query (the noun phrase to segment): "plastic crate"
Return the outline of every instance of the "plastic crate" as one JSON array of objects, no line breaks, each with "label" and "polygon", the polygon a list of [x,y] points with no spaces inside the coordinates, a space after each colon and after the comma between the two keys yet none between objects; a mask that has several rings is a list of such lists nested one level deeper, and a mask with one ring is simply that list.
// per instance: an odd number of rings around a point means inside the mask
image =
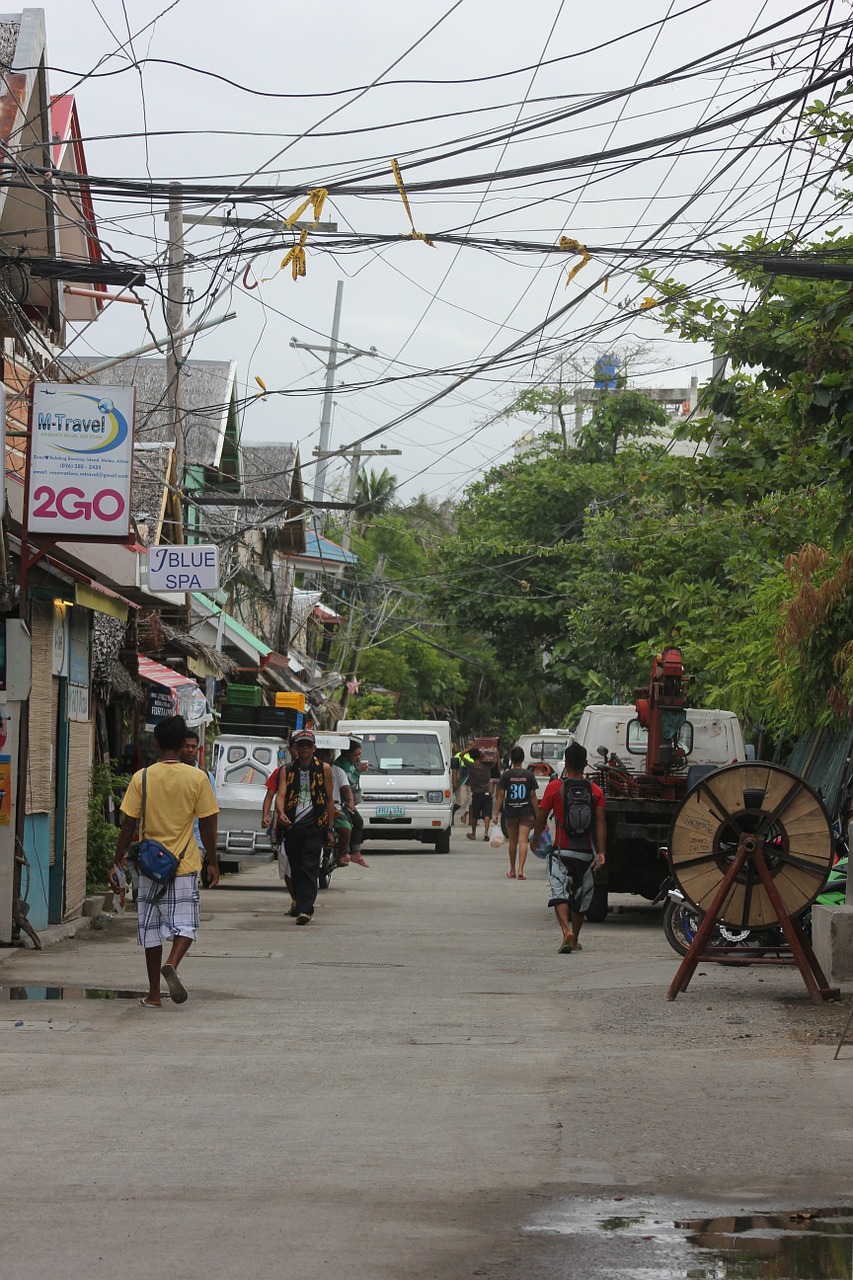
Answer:
[{"label": "plastic crate", "polygon": [[263,706],[263,690],[257,685],[230,684],[226,694],[226,705],[230,705],[257,708]]},{"label": "plastic crate", "polygon": [[293,730],[300,728],[304,717],[302,713],[291,708],[271,707],[261,707],[258,712],[257,722],[259,727],[272,725],[283,726]]},{"label": "plastic crate", "polygon": [[300,693],[292,692],[277,692],[275,695],[275,700],[274,704],[276,708],[289,708],[304,713],[305,709],[305,695]]}]

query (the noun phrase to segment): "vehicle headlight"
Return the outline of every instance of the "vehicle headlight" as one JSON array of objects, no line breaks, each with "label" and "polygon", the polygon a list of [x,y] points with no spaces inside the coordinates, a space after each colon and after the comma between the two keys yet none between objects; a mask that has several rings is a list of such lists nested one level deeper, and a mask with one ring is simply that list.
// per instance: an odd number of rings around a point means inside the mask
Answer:
[{"label": "vehicle headlight", "polygon": [[429,803],[437,804],[442,802],[443,798],[443,793],[440,789],[436,791],[427,791],[426,798]]}]

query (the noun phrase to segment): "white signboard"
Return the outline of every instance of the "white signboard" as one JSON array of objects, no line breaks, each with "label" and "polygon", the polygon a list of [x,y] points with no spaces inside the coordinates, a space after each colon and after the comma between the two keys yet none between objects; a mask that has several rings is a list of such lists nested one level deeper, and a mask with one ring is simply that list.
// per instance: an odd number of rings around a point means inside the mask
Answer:
[{"label": "white signboard", "polygon": [[90,717],[89,687],[76,685],[69,682],[67,689],[67,719],[71,721],[80,722],[88,721]]},{"label": "white signboard", "polygon": [[26,523],[27,533],[47,534],[66,539],[83,537],[122,541],[129,535],[135,393],[132,387],[36,383],[34,388],[30,450],[30,475]]},{"label": "white signboard", "polygon": [[152,591],[179,592],[193,591],[216,592],[219,587],[219,550],[217,546],[196,544],[184,546],[157,546],[148,548],[148,588]]},{"label": "white signboard", "polygon": [[67,678],[69,673],[70,637],[70,620],[69,607],[65,601],[54,600],[52,663],[52,674]]}]

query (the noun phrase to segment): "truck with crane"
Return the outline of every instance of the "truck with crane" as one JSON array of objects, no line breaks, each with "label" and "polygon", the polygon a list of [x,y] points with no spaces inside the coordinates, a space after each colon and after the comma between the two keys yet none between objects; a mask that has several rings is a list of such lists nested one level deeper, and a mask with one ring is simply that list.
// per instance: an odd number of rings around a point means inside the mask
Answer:
[{"label": "truck with crane", "polygon": [[733,712],[689,708],[689,677],[685,676],[680,649],[670,646],[654,658],[648,686],[635,689],[635,705],[586,707],[571,738],[588,748],[588,776],[602,788],[606,801],[607,847],[605,865],[597,874],[595,892],[587,919],[601,922],[607,915],[609,893],[636,894],[653,901],[669,875],[665,852],[671,821],[686,792],[703,773],[747,758],[740,721]]}]

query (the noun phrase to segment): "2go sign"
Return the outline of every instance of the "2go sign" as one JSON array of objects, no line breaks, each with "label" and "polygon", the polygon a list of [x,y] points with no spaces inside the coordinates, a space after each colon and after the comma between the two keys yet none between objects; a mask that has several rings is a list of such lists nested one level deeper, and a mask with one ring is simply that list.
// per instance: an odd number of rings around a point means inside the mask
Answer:
[{"label": "2go sign", "polygon": [[109,522],[119,520],[126,513],[126,504],[122,494],[115,490],[106,489],[96,493],[92,499],[88,499],[82,489],[72,486],[56,492],[51,486],[40,485],[32,495],[32,516],[38,519],[90,520],[93,515],[98,519]]},{"label": "2go sign", "polygon": [[33,392],[28,468],[29,472],[26,520],[27,533],[52,535],[56,539],[125,541],[129,535],[135,393],[133,387],[37,383]]}]

